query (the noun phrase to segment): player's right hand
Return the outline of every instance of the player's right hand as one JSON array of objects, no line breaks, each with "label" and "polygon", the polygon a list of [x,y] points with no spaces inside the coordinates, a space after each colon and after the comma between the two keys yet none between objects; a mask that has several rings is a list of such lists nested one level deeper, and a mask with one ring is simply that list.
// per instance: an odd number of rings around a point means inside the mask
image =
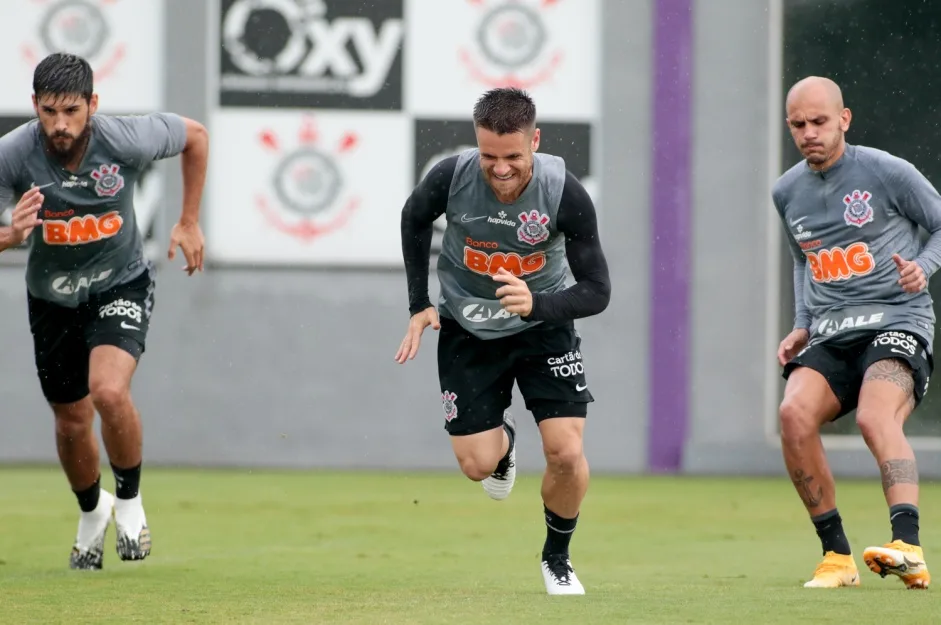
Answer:
[{"label": "player's right hand", "polygon": [[39,187],[34,186],[24,193],[12,212],[11,226],[15,244],[19,244],[25,241],[35,227],[42,224],[42,220],[38,217],[38,213],[42,206],[44,199]]},{"label": "player's right hand", "polygon": [[777,353],[779,364],[783,366],[792,359],[805,347],[809,340],[809,333],[807,329],[795,329],[784,338],[780,345]]},{"label": "player's right hand", "polygon": [[433,305],[414,315],[410,319],[407,333],[400,345],[395,357],[396,362],[403,364],[408,360],[414,359],[418,352],[422,335],[425,328],[430,325],[434,330],[440,329],[440,324],[437,312]]}]

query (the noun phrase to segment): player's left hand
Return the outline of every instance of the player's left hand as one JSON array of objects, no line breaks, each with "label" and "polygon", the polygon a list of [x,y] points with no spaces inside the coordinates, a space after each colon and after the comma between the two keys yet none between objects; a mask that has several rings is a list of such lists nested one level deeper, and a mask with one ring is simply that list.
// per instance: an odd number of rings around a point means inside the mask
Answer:
[{"label": "player's left hand", "polygon": [[921,266],[916,262],[902,259],[898,254],[894,254],[892,258],[896,265],[900,275],[899,284],[906,292],[913,293],[919,292],[927,287],[927,279]]},{"label": "player's left hand", "polygon": [[182,269],[191,276],[196,270],[203,271],[204,257],[204,237],[198,222],[179,222],[171,229],[168,257],[171,261],[175,258],[176,248],[180,247],[186,260],[186,266]]},{"label": "player's left hand", "polygon": [[533,301],[531,293],[526,282],[501,267],[492,279],[505,284],[496,290],[496,295],[504,309],[508,312],[517,314],[524,318],[532,312]]}]

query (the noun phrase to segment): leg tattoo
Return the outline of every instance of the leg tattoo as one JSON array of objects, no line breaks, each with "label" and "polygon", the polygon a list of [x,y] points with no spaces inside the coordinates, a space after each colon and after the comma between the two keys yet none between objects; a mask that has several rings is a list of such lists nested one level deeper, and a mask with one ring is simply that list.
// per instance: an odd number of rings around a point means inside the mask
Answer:
[{"label": "leg tattoo", "polygon": [[822,486],[817,486],[814,493],[811,483],[814,479],[813,476],[806,475],[803,470],[797,469],[792,476],[792,480],[802,500],[807,508],[813,508],[817,506],[821,503],[823,496],[823,491]]},{"label": "leg tattoo", "polygon": [[910,408],[914,408],[914,378],[912,370],[907,362],[897,359],[880,360],[867,369],[863,381],[878,380],[889,382],[899,387],[906,395]]},{"label": "leg tattoo", "polygon": [[897,459],[895,460],[889,460],[881,464],[880,468],[881,472],[883,489],[886,494],[892,486],[899,484],[918,484],[918,474],[915,460],[907,459]]}]

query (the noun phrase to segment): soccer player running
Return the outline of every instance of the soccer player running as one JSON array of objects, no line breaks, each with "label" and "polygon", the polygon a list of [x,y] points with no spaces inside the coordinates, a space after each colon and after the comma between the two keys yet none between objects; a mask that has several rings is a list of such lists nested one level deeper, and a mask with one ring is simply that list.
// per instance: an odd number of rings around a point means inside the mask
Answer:
[{"label": "soccer player running", "polygon": [[[866,548],[862,560],[878,575],[896,574],[908,588],[928,588],[930,577],[919,540],[918,476],[914,454],[902,426],[925,395],[933,366],[932,347],[935,317],[927,280],[941,265],[941,197],[921,173],[907,161],[877,149],[847,144],[844,135],[850,127],[851,111],[844,107],[840,88],[830,80],[812,76],[793,85],[786,98],[787,125],[804,160],[785,172],[773,187],[773,201],[783,223],[794,261],[795,319],[793,331],[781,342],[777,355],[787,382],[780,413],[784,463],[822,542],[823,558],[806,587],[858,586],[859,576],[837,507],[835,488],[819,433],[821,426],[856,409],[856,422],[881,471],[883,492],[889,509],[892,537],[888,544]],[[918,236],[918,225],[930,232],[930,238],[922,248]]]},{"label": "soccer player running", "polygon": [[[569,559],[569,546],[589,480],[589,468],[583,452],[583,433],[588,403],[593,402],[584,371],[580,339],[572,320],[598,314],[608,306],[610,293],[608,270],[599,239],[595,209],[589,195],[560,157],[539,153],[540,130],[536,127],[536,108],[528,93],[512,88],[496,88],[484,94],[475,104],[473,115],[478,147],[439,161],[409,196],[402,212],[401,232],[411,318],[395,359],[400,364],[416,357],[424,328],[440,329],[437,358],[445,423],[459,467],[469,479],[480,482],[491,499],[502,500],[509,495],[515,480],[515,424],[508,413],[513,383],[517,383],[541,433],[546,462],[542,495],[547,534],[542,553],[542,574],[549,595],[585,594]],[[447,221],[437,268],[440,285],[440,316],[428,297],[428,274],[433,222],[444,213]],[[566,286],[566,258],[576,283]]]},{"label": "soccer player running", "polygon": [[[167,112],[122,118],[96,114],[98,98],[93,89],[93,72],[87,61],[74,55],[52,54],[37,64],[33,79],[34,119],[0,138],[0,210],[22,193],[13,211],[11,227],[0,228],[0,251],[26,242],[30,243],[26,274],[29,320],[41,389],[54,414],[58,456],[82,512],[69,564],[72,569],[101,569],[104,539],[113,514],[116,528],[116,551],[122,560],[143,560],[151,551],[151,538],[141,498],[142,431],[139,414],[130,395],[131,380],[144,349],[154,300],[154,267],[143,255],[142,237],[135,219],[133,188],[142,171],[150,162],[182,154],[183,208],[179,221],[172,229],[168,257],[173,260],[177,246],[183,250],[188,275],[203,269],[204,240],[197,220],[208,159],[208,132],[198,123]],[[116,484],[114,495],[101,488],[99,454],[93,424],[96,409],[101,418],[101,432]]]}]

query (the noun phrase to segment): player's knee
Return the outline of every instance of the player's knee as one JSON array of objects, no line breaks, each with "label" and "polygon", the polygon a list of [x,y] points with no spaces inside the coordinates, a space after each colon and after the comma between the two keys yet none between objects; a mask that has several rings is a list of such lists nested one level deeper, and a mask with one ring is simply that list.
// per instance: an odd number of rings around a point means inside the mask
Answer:
[{"label": "player's knee", "polygon": [[819,429],[819,421],[811,408],[799,399],[790,397],[784,399],[779,408],[782,441],[786,444],[790,442],[796,443],[816,435]]},{"label": "player's knee", "polygon": [[102,416],[103,420],[107,419],[108,415],[116,412],[120,412],[129,399],[129,391],[121,385],[110,381],[101,381],[91,385],[90,391],[93,403]]},{"label": "player's knee", "polygon": [[457,458],[462,472],[468,479],[475,481],[482,481],[491,475],[497,466],[499,459],[495,460],[477,455],[470,454],[463,456]]},{"label": "player's knee", "polygon": [[54,408],[56,434],[60,437],[69,438],[79,437],[84,435],[93,427],[94,417],[94,411],[81,410],[76,407],[63,408]]},{"label": "player's knee", "polygon": [[856,412],[856,422],[861,434],[865,441],[870,442],[879,440],[888,429],[897,429],[900,427],[894,418],[891,408],[884,411],[874,410],[868,406],[859,406]]},{"label": "player's knee", "polygon": [[92,429],[92,422],[86,422],[69,419],[64,419],[56,418],[55,424],[56,428],[56,433],[59,438],[64,438],[69,439],[82,437]]},{"label": "player's knee", "polygon": [[557,473],[575,473],[578,469],[582,461],[583,455],[583,449],[580,441],[574,440],[572,441],[545,447],[544,451],[547,465],[552,472]]}]

